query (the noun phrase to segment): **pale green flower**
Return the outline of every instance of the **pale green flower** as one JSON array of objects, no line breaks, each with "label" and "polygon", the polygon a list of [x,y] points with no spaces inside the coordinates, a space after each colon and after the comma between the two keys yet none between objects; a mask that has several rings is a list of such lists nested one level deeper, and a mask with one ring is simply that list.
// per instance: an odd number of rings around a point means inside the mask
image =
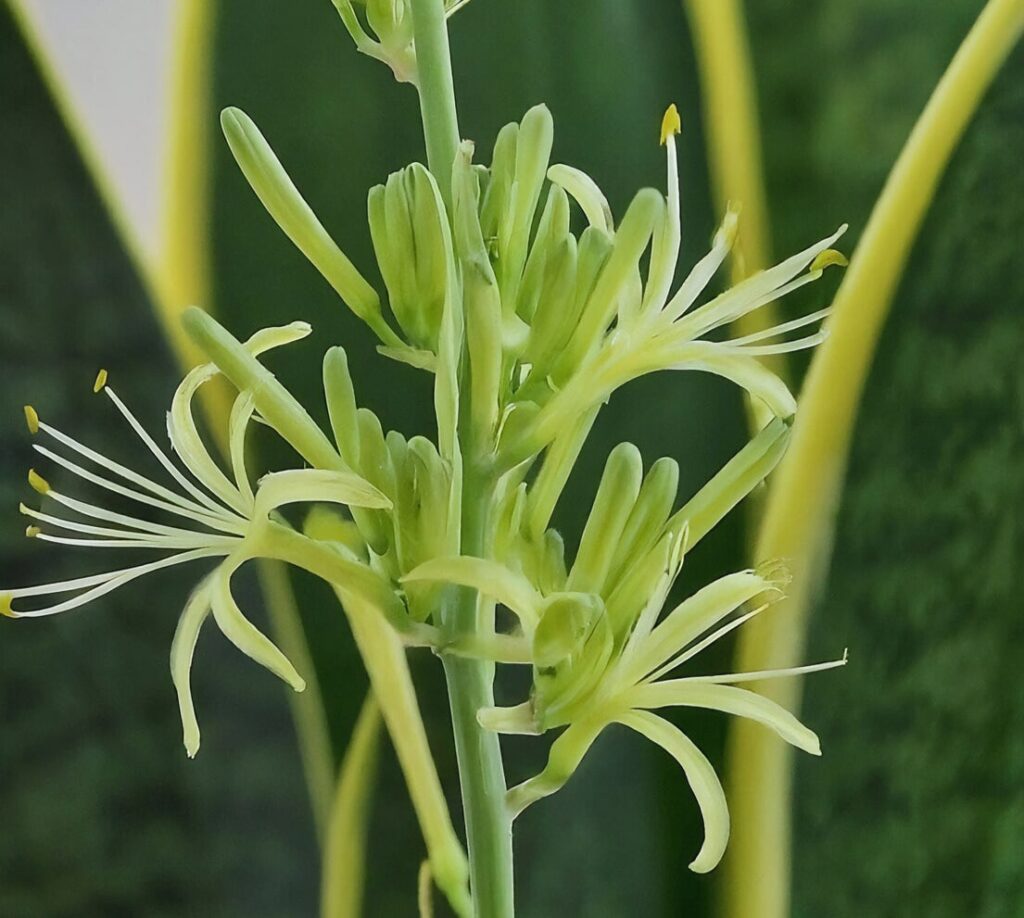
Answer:
[{"label": "pale green flower", "polygon": [[[499,443],[500,467],[508,469],[544,448],[627,381],[658,370],[700,370],[731,379],[764,403],[775,416],[785,418],[795,413],[796,401],[783,382],[761,364],[759,357],[813,347],[825,338],[823,329],[793,340],[776,340],[794,331],[823,322],[830,310],[823,309],[739,339],[708,340],[708,335],[820,278],[826,266],[847,264],[845,257],[831,248],[847,226],[803,251],[696,306],[728,255],[736,239],[739,211],[728,212],[709,250],[672,294],[681,241],[680,192],[675,135],[679,129],[678,112],[671,105],[663,122],[661,135],[668,157],[668,195],[647,188],[639,191],[616,229],[605,197],[591,178],[575,168],[555,164],[546,171],[551,185],[517,298],[517,313],[531,325],[521,357],[520,379],[506,405],[507,424]],[[589,224],[578,239],[569,232],[569,197],[581,210]],[[498,138],[488,193],[499,177],[502,136]]]},{"label": "pale green flower", "polygon": [[[35,522],[26,533],[41,541],[80,548],[103,550],[133,549],[159,553],[157,559],[92,575],[35,586],[0,591],[0,611],[12,618],[32,618],[69,612],[155,571],[194,561],[217,559],[216,567],[202,578],[185,607],[172,644],[171,670],[179,701],[186,749],[191,757],[198,751],[200,737],[188,682],[192,659],[201,626],[211,614],[221,631],[235,646],[300,692],[306,682],[280,650],[245,617],[232,596],[231,578],[243,563],[256,557],[280,557],[295,553],[294,540],[303,538],[286,526],[278,511],[286,505],[316,501],[366,508],[389,508],[391,502],[365,479],[345,469],[297,469],[267,474],[252,485],[245,461],[246,432],[257,413],[257,400],[251,389],[240,391],[231,413],[229,428],[230,475],[225,473],[210,454],[197,429],[191,405],[198,390],[219,372],[211,363],[192,370],[176,390],[167,417],[167,431],[177,464],[146,430],[107,382],[106,371],[101,371],[93,388],[107,396],[160,466],[166,479],[163,483],[112,460],[47,423],[28,405],[25,412],[30,432],[44,440],[33,445],[41,455],[69,473],[136,506],[139,516],[118,512],[71,496],[51,486],[36,470],[29,471],[29,483],[55,509],[37,510],[22,504],[21,511]],[[311,328],[302,322],[258,332],[244,345],[251,356],[307,336]],[[335,573],[343,583],[358,571],[356,559],[338,557]],[[21,600],[66,597],[47,604],[22,607]],[[149,519],[154,510],[173,520],[174,525]]]},{"label": "pale green flower", "polygon": [[522,531],[504,534],[508,546],[519,538],[519,549],[502,552],[503,561],[462,557],[433,559],[408,575],[405,581],[438,580],[472,586],[514,612],[534,670],[530,700],[511,708],[489,708],[478,713],[481,725],[502,733],[538,734],[554,728],[566,728],[554,743],[544,772],[509,791],[508,803],[514,814],[562,787],[603,728],[619,722],[664,747],[680,763],[699,802],[706,826],[705,843],[690,867],[703,873],[719,863],[728,841],[729,821],[724,792],[708,760],[680,730],[651,711],[672,706],[699,707],[754,719],[807,753],[821,754],[817,737],[783,707],[736,684],[830,669],[846,660],[769,672],[666,678],[716,641],[762,612],[782,596],[787,577],[781,564],[731,574],[708,585],[662,616],[665,600],[680,571],[686,551],[765,476],[783,454],[789,426],[777,419],[682,509],[671,514],[679,471],[673,460],[661,459],[643,475],[641,456],[633,445],[623,444],[611,453],[573,565],[566,570],[559,541],[548,532],[538,543]]}]

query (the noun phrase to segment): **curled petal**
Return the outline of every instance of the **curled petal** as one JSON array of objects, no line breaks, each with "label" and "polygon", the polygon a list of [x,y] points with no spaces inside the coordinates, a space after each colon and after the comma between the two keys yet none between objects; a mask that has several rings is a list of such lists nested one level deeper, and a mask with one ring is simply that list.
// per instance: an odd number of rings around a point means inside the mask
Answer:
[{"label": "curled petal", "polygon": [[202,581],[189,599],[181,616],[172,641],[170,656],[171,673],[177,696],[183,731],[183,742],[189,758],[194,758],[200,746],[200,732],[191,693],[190,674],[194,653],[200,630],[211,611],[211,586],[212,574]]},{"label": "curled petal", "polygon": [[705,839],[699,853],[689,866],[695,873],[707,873],[719,864],[727,846],[730,833],[730,821],[725,793],[711,763],[692,741],[673,725],[661,718],[646,711],[635,711],[619,717],[618,721],[654,742],[675,758],[683,770],[700,808],[705,828]]},{"label": "curled petal", "polygon": [[591,225],[611,234],[614,229],[611,209],[605,196],[595,181],[579,169],[562,164],[555,164],[548,169],[547,176],[550,181],[560,187],[576,201]]},{"label": "curled petal", "polygon": [[473,588],[503,604],[518,616],[528,632],[535,627],[543,599],[526,578],[493,561],[465,556],[433,559],[425,562],[403,577],[402,582],[429,581],[442,581]]},{"label": "curled petal", "polygon": [[805,726],[789,711],[767,698],[749,690],[729,685],[712,684],[679,679],[638,686],[627,695],[629,703],[639,707],[652,708],[675,706],[695,707],[718,711],[756,721],[771,729],[788,743],[813,755],[821,756],[820,741],[815,733]]},{"label": "curled petal", "polygon": [[245,617],[235,602],[231,593],[230,582],[232,574],[248,556],[237,552],[217,569],[212,576],[210,591],[213,615],[221,631],[238,649],[288,683],[296,692],[305,690],[305,681],[296,671],[291,663],[277,647]]},{"label": "curled petal", "polygon": [[374,486],[355,473],[313,469],[302,469],[268,474],[260,480],[254,513],[258,517],[264,517],[272,510],[288,504],[310,502],[324,502],[379,509],[389,509],[392,505],[390,500]]}]

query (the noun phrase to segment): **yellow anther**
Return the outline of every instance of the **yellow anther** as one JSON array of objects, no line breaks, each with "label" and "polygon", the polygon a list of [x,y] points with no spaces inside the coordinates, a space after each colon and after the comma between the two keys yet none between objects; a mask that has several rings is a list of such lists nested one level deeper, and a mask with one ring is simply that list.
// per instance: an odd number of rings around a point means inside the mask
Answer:
[{"label": "yellow anther", "polygon": [[676,105],[673,102],[666,110],[663,117],[660,134],[660,144],[665,145],[670,137],[680,133],[681,131],[681,119]]},{"label": "yellow anther", "polygon": [[94,393],[99,393],[105,388],[108,378],[108,373],[106,369],[100,369],[94,381],[93,388]]},{"label": "yellow anther", "polygon": [[12,596],[9,594],[0,594],[0,615],[12,618],[18,617],[12,607]]},{"label": "yellow anther", "polygon": [[35,491],[42,495],[47,494],[50,490],[50,486],[48,482],[33,469],[30,469],[28,473],[28,482]]},{"label": "yellow anther", "polygon": [[27,426],[29,430],[30,434],[34,435],[38,433],[39,429],[39,416],[35,409],[30,405],[24,405],[24,414]]},{"label": "yellow anther", "polygon": [[810,266],[811,273],[821,271],[830,266],[846,267],[849,263],[847,258],[840,251],[833,249],[826,249],[817,255]]},{"label": "yellow anther", "polygon": [[29,538],[34,538],[40,535],[42,531],[38,526],[32,525],[28,525],[25,530],[25,536]]}]

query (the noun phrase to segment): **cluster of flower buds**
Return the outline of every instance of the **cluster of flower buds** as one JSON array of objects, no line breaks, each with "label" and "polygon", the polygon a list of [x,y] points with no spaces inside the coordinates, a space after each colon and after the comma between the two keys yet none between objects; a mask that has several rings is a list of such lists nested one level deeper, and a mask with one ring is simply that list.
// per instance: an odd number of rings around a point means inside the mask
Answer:
[{"label": "cluster of flower buds", "polygon": [[[209,613],[236,646],[299,689],[303,680],[275,646],[246,620],[231,597],[230,576],[249,557],[270,557],[303,567],[331,583],[345,601],[380,614],[410,644],[533,667],[532,691],[523,705],[480,710],[480,723],[499,732],[534,733],[563,727],[544,772],[509,792],[513,812],[560,787],[605,725],[623,723],[663,746],[681,762],[702,806],[708,835],[692,868],[707,871],[719,861],[729,832],[724,796],[707,760],[680,731],[650,711],[672,705],[700,706],[760,720],[800,748],[817,753],[817,738],[780,707],[731,683],[805,671],[664,679],[698,652],[769,605],[785,584],[779,568],[745,571],[722,578],[660,616],[686,552],[769,473],[785,449],[795,402],[785,385],[760,364],[759,356],[814,346],[822,331],[788,341],[782,336],[825,319],[825,309],[736,340],[708,335],[846,262],[831,246],[843,230],[712,298],[703,296],[735,241],[737,213],[728,213],[708,252],[675,287],[681,232],[675,106],[666,112],[661,134],[668,158],[668,191],[640,190],[617,225],[597,183],[577,169],[550,163],[554,126],[543,105],[498,133],[489,168],[474,164],[472,143],[460,144],[447,188],[417,163],[395,174],[368,194],[369,227],[394,326],[378,294],[318,221],[251,120],[235,108],[221,116],[226,138],[244,174],[276,222],[380,341],[380,352],[433,373],[439,440],[385,433],[377,416],[357,404],[344,349],[333,347],[324,359],[323,380],[333,437],[326,434],[256,356],[308,333],[305,323],[262,331],[243,345],[199,309],[186,314],[186,329],[212,362],[189,373],[174,397],[168,425],[171,444],[189,474],[180,471],[107,385],[99,383],[176,485],[170,488],[110,461],[26,413],[32,431],[43,431],[111,476],[102,475],[40,446],[40,452],[97,486],[188,521],[188,529],[123,515],[64,496],[33,476],[35,488],[74,513],[113,525],[99,526],[24,508],[40,524],[91,535],[73,540],[30,529],[39,538],[82,545],[169,551],[161,560],[105,574],[3,593],[3,611],[12,616],[49,614],[78,606],[159,567],[213,556],[222,559],[196,590],[181,619],[171,658],[189,754],[199,741],[187,678],[199,628]],[[645,373],[668,369],[709,371],[739,384],[768,407],[774,419],[686,505],[674,511],[679,468],[664,458],[645,471],[637,448],[625,443],[611,453],[577,552],[570,564],[551,516],[598,410],[616,388]],[[189,406],[198,388],[219,372],[238,390],[229,430],[231,475],[225,473],[203,445]],[[292,445],[307,467],[266,475],[252,486],[245,465],[245,430],[255,416]],[[390,58],[409,49],[408,6],[401,0],[367,0],[366,16]],[[479,590],[482,630],[475,634],[452,634],[439,610],[451,584]],[[479,556],[463,555],[464,496],[471,491],[486,503]],[[280,508],[296,503],[345,505],[348,518],[320,510],[294,526]],[[14,610],[14,601],[69,591],[75,598],[37,610]],[[499,634],[484,609],[498,601],[516,615],[515,628]],[[338,1],[341,16],[360,30],[350,3]]]}]

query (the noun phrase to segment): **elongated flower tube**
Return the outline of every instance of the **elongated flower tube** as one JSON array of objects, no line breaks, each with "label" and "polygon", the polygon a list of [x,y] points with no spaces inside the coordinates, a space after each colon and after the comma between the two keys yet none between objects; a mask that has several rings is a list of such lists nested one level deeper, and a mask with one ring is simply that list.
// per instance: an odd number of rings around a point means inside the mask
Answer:
[{"label": "elongated flower tube", "polygon": [[[102,550],[134,549],[156,553],[156,559],[91,575],[30,587],[0,590],[0,611],[11,618],[32,618],[63,613],[84,606],[149,573],[194,561],[216,559],[216,567],[199,581],[181,616],[171,649],[171,671],[178,698],[187,755],[197,753],[201,737],[190,693],[189,675],[200,628],[211,615],[222,632],[237,648],[300,692],[306,683],[283,653],[243,615],[232,595],[231,578],[246,561],[258,557],[275,557],[295,561],[362,595],[374,595],[376,575],[355,557],[335,553],[326,565],[316,544],[288,528],[278,510],[294,503],[323,502],[366,508],[390,508],[390,500],[363,478],[345,469],[300,469],[269,473],[253,484],[246,467],[245,436],[263,398],[244,388],[237,397],[229,421],[229,472],[225,472],[212,457],[197,429],[192,403],[199,389],[219,372],[211,363],[191,370],[175,392],[167,418],[167,433],[177,462],[157,443],[109,384],[105,370],[98,375],[94,389],[105,395],[162,470],[163,482],[120,464],[42,420],[33,407],[25,410],[30,433],[39,438],[33,448],[55,466],[137,508],[125,513],[74,497],[53,486],[33,468],[28,474],[29,485],[45,499],[42,511],[23,504],[20,510],[33,521],[26,534],[39,540],[65,546]],[[242,347],[250,360],[269,349],[300,339],[310,332],[306,323],[259,331]],[[173,522],[159,522],[151,518],[156,510]]]}]

